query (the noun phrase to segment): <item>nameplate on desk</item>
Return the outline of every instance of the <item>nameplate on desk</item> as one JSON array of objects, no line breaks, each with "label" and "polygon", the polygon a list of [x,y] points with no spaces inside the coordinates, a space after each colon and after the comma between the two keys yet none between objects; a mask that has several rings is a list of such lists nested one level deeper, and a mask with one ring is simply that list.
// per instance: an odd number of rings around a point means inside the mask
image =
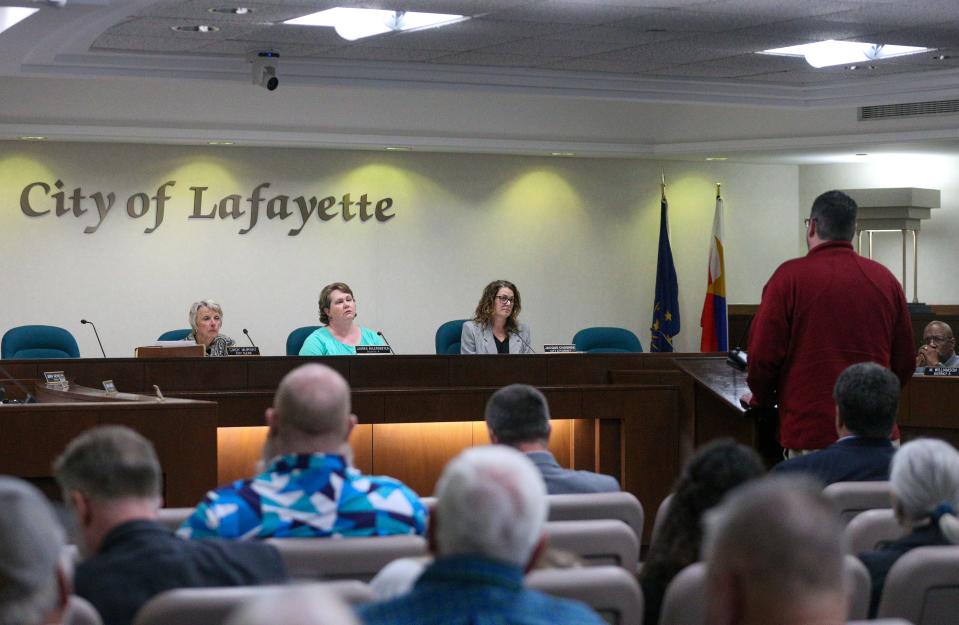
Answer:
[{"label": "nameplate on desk", "polygon": [[955,367],[926,367],[924,370],[924,375],[929,376],[950,377],[955,376],[959,376],[959,368]]},{"label": "nameplate on desk", "polygon": [[256,346],[231,346],[227,348],[227,354],[230,356],[260,356],[260,349]]},{"label": "nameplate on desk", "polygon": [[53,386],[57,386],[65,390],[70,386],[63,371],[51,371],[49,372],[43,372],[46,384]]},{"label": "nameplate on desk", "polygon": [[577,352],[576,346],[573,344],[543,344],[543,353],[573,353]]},{"label": "nameplate on desk", "polygon": [[391,354],[392,352],[391,347],[384,345],[357,345],[355,348],[356,354],[360,355],[365,354]]},{"label": "nameplate on desk", "polygon": [[104,380],[102,383],[103,387],[107,394],[112,395],[116,395],[118,391],[113,381],[114,380]]}]

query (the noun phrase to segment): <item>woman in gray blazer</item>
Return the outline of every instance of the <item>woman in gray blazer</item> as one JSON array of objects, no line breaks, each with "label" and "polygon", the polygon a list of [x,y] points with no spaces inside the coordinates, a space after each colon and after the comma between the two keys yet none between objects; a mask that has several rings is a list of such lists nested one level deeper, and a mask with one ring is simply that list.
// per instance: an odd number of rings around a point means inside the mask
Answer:
[{"label": "woman in gray blazer", "polygon": [[464,323],[461,338],[461,354],[488,354],[507,353],[512,354],[533,353],[530,341],[530,331],[528,325],[516,321],[521,309],[520,293],[514,284],[505,280],[497,280],[486,286],[476,309],[473,319]]}]

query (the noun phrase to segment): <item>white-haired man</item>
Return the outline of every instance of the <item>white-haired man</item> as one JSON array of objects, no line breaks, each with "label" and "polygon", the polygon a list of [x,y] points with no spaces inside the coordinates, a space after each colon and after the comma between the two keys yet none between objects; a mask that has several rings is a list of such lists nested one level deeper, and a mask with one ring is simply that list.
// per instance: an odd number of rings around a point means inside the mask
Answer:
[{"label": "white-haired man", "polygon": [[0,573],[0,625],[41,625],[60,622],[69,594],[68,585],[60,567],[60,553],[64,543],[64,533],[47,501],[38,490],[22,480],[0,475]]},{"label": "white-haired man", "polygon": [[425,533],[427,511],[416,494],[398,480],[388,477],[364,475],[350,465],[351,452],[348,438],[358,419],[351,412],[350,387],[344,378],[331,368],[318,364],[308,364],[295,369],[284,377],[275,394],[273,407],[266,410],[266,420],[269,430],[263,456],[268,465],[264,471],[252,479],[238,481],[209,492],[178,531],[181,536],[195,538],[218,537],[238,539],[297,537],[353,537]]},{"label": "white-haired man", "polygon": [[841,546],[841,526],[836,512],[822,494],[821,485],[809,478],[798,476],[777,476],[751,482],[731,492],[721,504],[708,513],[705,519],[704,554],[707,565],[706,597],[707,625],[843,625],[846,621],[847,602],[843,577],[843,554]]},{"label": "white-haired man", "polygon": [[530,460],[516,450],[503,446],[486,446],[467,450],[452,460],[443,471],[437,486],[437,507],[431,517],[429,528],[430,546],[437,558],[421,575],[410,593],[389,601],[362,607],[359,614],[368,625],[464,625],[468,623],[507,623],[514,625],[600,625],[605,622],[583,603],[551,597],[523,587],[523,575],[544,546],[543,528],[548,512],[544,482]]}]

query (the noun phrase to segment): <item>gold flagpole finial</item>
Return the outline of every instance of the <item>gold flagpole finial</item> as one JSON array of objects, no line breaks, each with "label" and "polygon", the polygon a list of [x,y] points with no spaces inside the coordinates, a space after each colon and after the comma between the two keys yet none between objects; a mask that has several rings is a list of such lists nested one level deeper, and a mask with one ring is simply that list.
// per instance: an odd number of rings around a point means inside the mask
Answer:
[{"label": "gold flagpole finial", "polygon": [[717,181],[716,186],[716,198],[717,200],[721,199],[721,183]]},{"label": "gold flagpole finial", "polygon": [[663,171],[661,171],[661,195],[664,200],[665,198],[665,187],[666,189],[665,175]]}]

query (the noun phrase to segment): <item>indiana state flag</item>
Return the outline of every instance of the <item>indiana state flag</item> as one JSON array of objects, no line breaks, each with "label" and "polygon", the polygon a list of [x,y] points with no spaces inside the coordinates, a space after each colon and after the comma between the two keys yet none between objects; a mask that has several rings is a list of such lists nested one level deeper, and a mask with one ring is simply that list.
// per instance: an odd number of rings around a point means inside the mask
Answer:
[{"label": "indiana state flag", "polygon": [[707,289],[700,322],[702,329],[701,352],[728,352],[728,320],[726,296],[723,240],[723,203],[721,198],[717,195],[709,258]]},{"label": "indiana state flag", "polygon": [[661,201],[661,215],[654,308],[651,330],[650,352],[673,352],[672,338],[680,332],[680,316],[678,300],[678,283],[669,240],[668,227],[668,205],[664,192]]}]

